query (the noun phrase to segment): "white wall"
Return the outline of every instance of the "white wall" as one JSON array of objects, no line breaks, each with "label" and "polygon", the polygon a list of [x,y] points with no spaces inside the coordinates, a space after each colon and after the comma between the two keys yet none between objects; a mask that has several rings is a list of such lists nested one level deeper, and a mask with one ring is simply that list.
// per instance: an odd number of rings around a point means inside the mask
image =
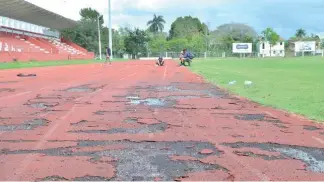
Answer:
[{"label": "white wall", "polygon": [[[259,46],[259,54],[262,58],[263,56],[266,57],[284,57],[285,55],[285,44],[282,40],[282,42],[278,42],[277,44],[270,47],[270,43],[268,42],[260,42],[258,46]],[[271,49],[271,54],[270,52]]]}]

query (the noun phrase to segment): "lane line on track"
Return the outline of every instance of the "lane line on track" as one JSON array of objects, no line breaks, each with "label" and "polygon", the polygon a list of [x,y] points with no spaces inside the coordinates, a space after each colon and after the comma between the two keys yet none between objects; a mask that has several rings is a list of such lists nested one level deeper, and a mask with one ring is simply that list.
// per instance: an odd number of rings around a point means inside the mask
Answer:
[{"label": "lane line on track", "polygon": [[[47,87],[43,87],[39,89],[27,91],[19,93],[12,95],[0,97],[0,101],[4,99],[8,99],[10,98],[19,96],[29,94],[33,92],[44,90],[50,88],[54,87],[52,86],[45,86]],[[72,83],[76,81],[75,79],[74,81],[68,81],[64,83],[60,83],[57,85],[55,85],[55,87],[66,84],[68,85],[72,82]],[[101,74],[105,73],[107,72],[99,71],[101,72],[97,72],[94,74],[90,76],[97,76]],[[88,76],[84,76],[78,79],[77,80],[77,81],[82,80]],[[127,68],[129,67],[126,67],[126,68],[122,68],[117,71],[121,71]]]},{"label": "lane line on track", "polygon": [[167,70],[168,66],[166,65],[164,70],[163,81],[164,81],[167,75]]},{"label": "lane line on track", "polygon": [[[37,150],[43,146],[47,141],[47,138],[51,136],[56,129],[58,128],[62,121],[63,120],[67,118],[70,114],[74,112],[75,106],[78,104],[73,104],[72,108],[64,115],[60,117],[57,121],[54,126],[53,125],[47,133],[41,138],[33,150]],[[14,181],[12,178],[18,178],[18,180],[21,176],[26,170],[30,164],[33,160],[33,156],[35,156],[31,154],[27,154],[27,155],[21,163],[19,170],[13,175],[15,176],[10,176],[9,180]],[[136,73],[134,74],[128,75],[118,80],[123,80],[127,78],[135,75]],[[79,101],[84,98],[90,95],[90,94],[88,94],[84,96],[76,99]],[[99,92],[99,91],[103,90],[102,88],[101,90],[97,90],[95,93]],[[91,94],[92,96],[93,94],[93,93]]]},{"label": "lane line on track", "polygon": [[324,145],[324,141],[321,139],[317,137],[313,136],[312,137],[313,139],[318,142]]},{"label": "lane line on track", "polygon": [[[260,178],[260,180],[265,181],[270,181],[270,178],[264,174],[260,171],[255,168],[254,168],[250,165],[245,163],[244,165],[234,154],[233,154],[224,147],[222,147],[219,143],[215,142],[213,142],[216,146],[219,149],[223,151],[231,158],[235,161],[241,166],[252,173]],[[182,113],[177,110],[176,111],[180,116],[182,121],[186,120],[187,123],[190,123],[188,119],[185,117],[184,117]],[[212,122],[210,123],[214,123],[216,122],[213,117],[210,116],[210,112],[208,115],[211,118]],[[181,126],[184,127],[184,126],[185,125]]]}]

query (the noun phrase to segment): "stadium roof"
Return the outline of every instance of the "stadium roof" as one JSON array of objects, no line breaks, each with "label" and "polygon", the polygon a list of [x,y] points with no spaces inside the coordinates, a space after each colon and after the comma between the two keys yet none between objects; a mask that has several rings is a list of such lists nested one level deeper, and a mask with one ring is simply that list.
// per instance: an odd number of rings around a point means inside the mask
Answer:
[{"label": "stadium roof", "polygon": [[10,18],[38,25],[54,29],[59,29],[70,28],[76,25],[76,21],[66,18],[62,16],[49,11],[35,5],[24,0],[0,0],[0,16],[4,16]]}]

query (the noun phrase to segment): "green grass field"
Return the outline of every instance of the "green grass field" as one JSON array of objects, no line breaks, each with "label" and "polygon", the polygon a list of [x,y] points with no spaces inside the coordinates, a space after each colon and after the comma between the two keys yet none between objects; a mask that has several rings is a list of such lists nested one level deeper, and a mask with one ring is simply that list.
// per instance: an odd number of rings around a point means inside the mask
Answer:
[{"label": "green grass field", "polygon": [[[18,62],[0,63],[0,70],[5,69],[15,69],[22,68],[41,67],[58,66],[71,65],[84,64],[101,63],[105,61],[103,60],[62,60],[60,61],[36,61]],[[113,62],[116,61],[127,61],[127,59],[114,59]]]},{"label": "green grass field", "polygon": [[[223,88],[227,88],[231,92],[250,99],[259,103],[288,111],[306,116],[311,119],[319,121],[324,121],[324,59],[321,57],[305,57],[303,58],[277,58],[255,59],[237,59],[233,58],[221,59],[217,59],[195,60],[191,68],[193,71],[201,75],[210,82],[214,83]],[[249,88],[244,88],[244,80],[252,81],[254,85]],[[237,81],[235,85],[230,86],[228,83],[233,80]]]}]

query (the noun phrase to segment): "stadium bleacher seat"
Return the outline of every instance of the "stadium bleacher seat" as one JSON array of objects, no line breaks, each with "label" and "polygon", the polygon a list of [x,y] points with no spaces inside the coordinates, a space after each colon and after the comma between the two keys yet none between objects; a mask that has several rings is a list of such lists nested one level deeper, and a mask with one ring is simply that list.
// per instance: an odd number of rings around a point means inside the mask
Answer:
[{"label": "stadium bleacher seat", "polygon": [[[0,32],[0,49],[1,61],[10,61],[18,57],[23,60],[31,59],[32,56],[36,61],[37,58],[45,60],[42,54],[44,54],[51,58],[55,60],[64,59],[70,59],[74,58],[81,59],[89,59],[93,58],[94,54],[89,52],[85,49],[71,42],[66,40],[54,39],[48,39],[15,34],[9,33]],[[21,53],[20,56],[16,53]],[[27,55],[31,53],[31,56]]]}]

